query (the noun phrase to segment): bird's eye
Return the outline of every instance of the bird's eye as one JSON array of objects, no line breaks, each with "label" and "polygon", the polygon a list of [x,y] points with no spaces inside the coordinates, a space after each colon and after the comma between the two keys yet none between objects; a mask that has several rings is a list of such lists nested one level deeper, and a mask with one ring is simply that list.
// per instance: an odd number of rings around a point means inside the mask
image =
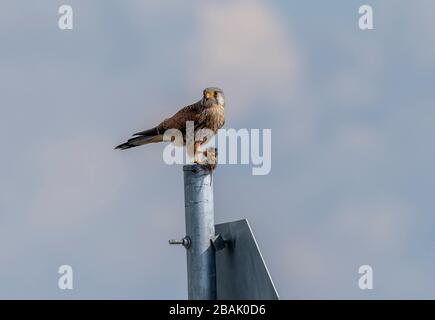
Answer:
[{"label": "bird's eye", "polygon": [[218,96],[218,92],[216,90],[214,93],[214,97],[217,97]]}]

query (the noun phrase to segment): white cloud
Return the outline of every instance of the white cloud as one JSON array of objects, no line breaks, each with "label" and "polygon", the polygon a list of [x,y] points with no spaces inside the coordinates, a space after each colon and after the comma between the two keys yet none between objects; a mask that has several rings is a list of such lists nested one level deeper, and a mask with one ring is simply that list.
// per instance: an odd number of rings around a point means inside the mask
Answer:
[{"label": "white cloud", "polygon": [[[259,1],[243,1],[211,2],[204,2],[199,5],[196,37],[190,45],[194,48],[190,67],[192,74],[188,76],[193,79],[192,86],[196,88],[206,85],[215,85],[222,86],[230,101],[230,111],[232,119],[253,107],[254,102],[259,99],[266,99],[269,104],[267,108],[285,107],[282,101],[288,101],[296,77],[297,55],[294,47],[288,34],[280,21],[280,17],[268,6]],[[262,106],[257,103],[256,107]]]},{"label": "white cloud", "polygon": [[385,139],[379,129],[367,126],[355,124],[348,124],[344,126],[337,128],[336,135],[336,139],[333,146],[334,150],[338,152],[347,153],[348,155],[352,155],[360,156],[362,160],[369,158],[374,160],[378,160],[385,156]]}]

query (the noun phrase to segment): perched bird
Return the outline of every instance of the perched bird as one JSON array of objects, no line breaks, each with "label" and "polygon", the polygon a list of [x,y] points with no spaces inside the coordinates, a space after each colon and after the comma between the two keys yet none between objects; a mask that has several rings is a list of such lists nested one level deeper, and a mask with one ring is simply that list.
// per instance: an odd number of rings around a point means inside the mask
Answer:
[{"label": "perched bird", "polygon": [[[133,134],[134,137],[114,148],[123,150],[142,145],[151,143],[162,142],[165,131],[169,129],[177,129],[181,131],[183,135],[183,142],[186,143],[186,121],[193,121],[195,133],[200,129],[210,129],[214,134],[224,125],[225,119],[225,98],[222,90],[215,87],[211,87],[203,90],[203,96],[201,100],[191,105],[184,107],[171,117],[164,120],[154,128],[143,131]],[[194,146],[195,157],[197,152],[198,147],[205,142],[205,140],[195,141]],[[211,152],[209,149],[209,156]],[[212,156],[217,156],[217,154]]]}]

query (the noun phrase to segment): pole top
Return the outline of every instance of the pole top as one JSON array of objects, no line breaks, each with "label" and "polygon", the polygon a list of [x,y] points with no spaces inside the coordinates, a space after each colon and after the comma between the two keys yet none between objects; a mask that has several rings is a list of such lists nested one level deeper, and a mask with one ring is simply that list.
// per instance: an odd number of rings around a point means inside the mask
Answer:
[{"label": "pole top", "polygon": [[186,171],[194,173],[200,173],[200,172],[204,173],[208,173],[211,171],[202,165],[196,164],[188,164],[183,166],[183,171],[186,172]]}]

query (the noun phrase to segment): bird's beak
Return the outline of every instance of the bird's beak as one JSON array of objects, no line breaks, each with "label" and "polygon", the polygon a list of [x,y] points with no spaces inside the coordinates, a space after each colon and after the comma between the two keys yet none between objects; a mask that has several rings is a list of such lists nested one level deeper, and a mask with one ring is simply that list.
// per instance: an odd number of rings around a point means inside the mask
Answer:
[{"label": "bird's beak", "polygon": [[206,92],[205,97],[207,101],[212,95],[210,92]]}]

